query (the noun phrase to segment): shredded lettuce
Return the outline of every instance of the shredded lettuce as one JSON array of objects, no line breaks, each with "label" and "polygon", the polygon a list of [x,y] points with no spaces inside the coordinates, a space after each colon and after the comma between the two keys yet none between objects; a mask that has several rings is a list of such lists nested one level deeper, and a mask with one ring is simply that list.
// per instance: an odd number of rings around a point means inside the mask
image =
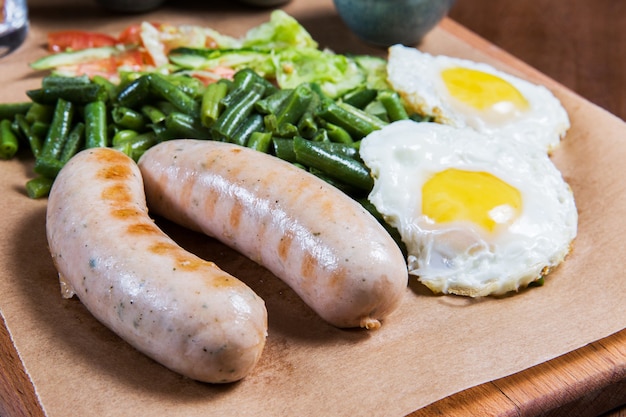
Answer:
[{"label": "shredded lettuce", "polygon": [[260,51],[249,49],[213,49],[185,48],[179,48],[170,52],[169,58],[172,63],[186,69],[199,69],[208,70],[220,67],[227,67],[236,70],[247,68],[252,69],[263,77],[273,78],[275,69],[271,53],[264,51]]},{"label": "shredded lettuce", "polygon": [[304,82],[313,82],[318,84],[326,95],[332,98],[336,97],[361,85],[365,82],[366,76],[354,61],[343,55],[335,54],[329,51],[323,51],[312,48],[290,48],[275,53],[274,60],[276,71],[275,77],[278,85],[282,88],[292,88]]},{"label": "shredded lettuce", "polygon": [[170,60],[175,64],[188,69],[208,69],[220,66],[228,66],[236,70],[245,67],[249,67],[265,77],[275,79],[280,88],[293,88],[304,82],[313,82],[318,84],[326,95],[332,98],[337,97],[357,87],[365,85],[372,88],[381,88],[386,85],[386,61],[381,58],[361,56],[350,57],[327,50],[319,50],[318,44],[298,21],[281,10],[275,10],[271,15],[270,20],[249,30],[241,40],[239,48],[207,50],[186,48],[180,48],[170,52]]},{"label": "shredded lettuce", "polygon": [[298,21],[280,9],[277,9],[271,13],[269,21],[252,28],[246,33],[242,40],[242,47],[268,51],[273,50],[279,50],[292,47],[311,48],[317,48],[318,44]]}]

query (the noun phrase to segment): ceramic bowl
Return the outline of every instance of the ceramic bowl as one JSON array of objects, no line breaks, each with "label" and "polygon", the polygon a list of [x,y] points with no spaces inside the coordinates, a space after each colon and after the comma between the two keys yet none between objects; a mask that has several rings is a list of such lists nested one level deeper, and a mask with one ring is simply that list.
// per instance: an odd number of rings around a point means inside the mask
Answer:
[{"label": "ceramic bowl", "polygon": [[155,9],[165,2],[165,0],[96,0],[96,3],[105,8],[116,12],[131,13],[137,13],[146,12]]},{"label": "ceramic bowl", "polygon": [[273,7],[285,4],[289,2],[291,0],[240,0],[240,2],[246,4],[259,7]]},{"label": "ceramic bowl", "polygon": [[435,27],[440,20],[446,15],[453,4],[455,0],[333,0],[338,13],[346,25],[361,39],[369,43],[385,47],[395,44],[403,44],[409,46],[419,43],[425,34]]}]

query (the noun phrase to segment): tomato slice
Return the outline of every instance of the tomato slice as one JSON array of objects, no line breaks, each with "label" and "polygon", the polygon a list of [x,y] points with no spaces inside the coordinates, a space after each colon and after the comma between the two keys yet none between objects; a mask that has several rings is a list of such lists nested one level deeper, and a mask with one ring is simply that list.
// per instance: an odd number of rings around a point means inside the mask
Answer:
[{"label": "tomato slice", "polygon": [[[137,45],[141,44],[141,23],[133,24],[125,28],[119,35],[117,39],[119,43],[127,45],[132,44],[137,44]],[[151,22],[151,24],[157,28],[158,28],[162,25],[157,22]]]},{"label": "tomato slice", "polygon": [[118,37],[118,41],[123,44],[140,44],[141,42],[140,32],[141,32],[141,24],[134,24],[129,26],[121,32]]},{"label": "tomato slice", "polygon": [[62,52],[68,50],[79,50],[93,47],[112,46],[117,44],[117,40],[113,37],[103,33],[91,32],[76,30],[68,30],[64,31],[52,32],[48,34],[48,50],[51,52]]},{"label": "tomato slice", "polygon": [[146,56],[146,54],[138,49],[131,49],[121,53],[115,57],[116,67],[124,67],[129,70],[136,71],[142,71],[147,63],[148,59]]}]

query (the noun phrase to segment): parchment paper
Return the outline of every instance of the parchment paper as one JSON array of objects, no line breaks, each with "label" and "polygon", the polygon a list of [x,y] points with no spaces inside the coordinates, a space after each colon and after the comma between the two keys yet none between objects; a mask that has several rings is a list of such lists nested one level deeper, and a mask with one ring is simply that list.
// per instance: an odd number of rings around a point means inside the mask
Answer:
[{"label": "parchment paper", "polygon": [[[19,159],[0,162],[0,221],[2,236],[0,255],[0,312],[42,406],[48,416],[172,416],[283,415],[386,416],[403,415],[467,388],[515,373],[563,354],[626,328],[625,281],[622,274],[626,251],[621,239],[626,229],[626,187],[623,176],[626,153],[626,124],[530,69],[506,67],[439,27],[419,46],[424,50],[488,61],[516,73],[547,83],[568,109],[573,126],[553,158],[574,191],[579,211],[579,235],[568,261],[549,277],[544,285],[506,297],[475,300],[450,296],[435,296],[411,279],[401,308],[386,321],[380,331],[338,330],[324,323],[281,282],[260,267],[213,240],[158,219],[158,223],[186,248],[213,261],[249,284],[266,302],[269,314],[269,338],[263,356],[254,373],[239,383],[215,387],[181,378],[133,349],[94,319],[77,299],[62,300],[55,270],[47,250],[45,234],[45,200],[34,201],[25,197],[24,182],[32,176],[32,161],[24,154]],[[267,19],[269,10],[229,5],[176,2],[151,15],[119,15],[103,13],[94,5],[76,0],[30,1],[32,29],[26,44],[9,57],[0,60],[1,101],[23,100],[25,89],[37,87],[41,74],[34,74],[26,64],[44,53],[45,33],[62,27],[96,29],[115,34],[128,24],[144,19],[207,25],[234,36]],[[321,44],[341,52],[385,54],[380,49],[369,48],[350,34],[336,15],[330,0],[311,2],[295,0],[284,8],[304,24]]]}]

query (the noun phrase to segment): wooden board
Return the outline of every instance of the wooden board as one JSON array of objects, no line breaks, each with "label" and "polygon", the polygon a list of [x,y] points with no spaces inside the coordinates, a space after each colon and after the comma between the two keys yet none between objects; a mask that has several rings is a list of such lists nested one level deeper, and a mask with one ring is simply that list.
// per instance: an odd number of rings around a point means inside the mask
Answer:
[{"label": "wooden board", "polygon": [[[0,415],[44,415],[43,408],[51,415],[62,415],[59,411],[88,410],[96,415],[142,414],[142,410],[117,409],[127,404],[125,394],[163,403],[171,413],[187,410],[206,416],[212,404],[198,395],[217,396],[215,390],[192,386],[163,371],[101,329],[76,302],[62,302],[54,297],[55,284],[45,280],[52,272],[48,263],[41,267],[29,265],[29,252],[45,256],[45,239],[42,234],[44,202],[29,202],[28,216],[14,208],[7,212],[8,222],[21,224],[18,230],[26,233],[34,227],[33,235],[18,242],[3,240],[4,254],[18,254],[19,258],[9,260],[21,279],[42,286],[30,289],[24,316],[5,315],[0,332]],[[626,362],[624,330],[608,337],[611,331],[603,328],[602,336],[568,341],[544,357],[537,355],[531,365],[520,365],[514,374],[487,381],[462,375],[466,389],[434,387],[451,395],[418,411],[414,415],[534,415],[545,414],[547,410],[577,410],[592,415],[604,410],[592,406],[602,399],[602,408],[623,403]],[[29,74],[26,62],[37,54],[46,31],[65,26],[91,28],[114,32],[128,23],[136,23],[138,16],[103,15],[94,7],[71,1],[45,2],[30,2],[33,24],[30,42],[11,56],[12,62],[3,61],[3,101],[18,100],[27,86],[37,85],[38,77]],[[613,130],[624,130],[623,124],[548,78],[473,35],[447,19],[424,43],[424,49],[488,60],[555,89],[577,115],[585,109],[611,127],[610,135],[617,136]],[[300,17],[319,42],[345,51],[382,54],[380,50],[361,44],[342,28],[328,1],[313,5],[293,2],[285,9]],[[268,384],[258,402],[286,401],[274,390],[277,380],[298,372],[297,366],[311,364],[276,360],[281,355],[289,356],[290,337],[301,343],[302,337],[274,323],[269,351],[253,384]],[[385,400],[360,401],[346,398],[340,411],[345,414],[389,415],[410,412],[424,404],[424,400],[405,386],[405,381],[390,378]],[[215,22],[238,13],[238,20],[229,20],[228,30],[237,35],[266,16],[266,12],[233,6],[216,6],[210,9],[186,2],[167,9],[167,18],[173,21],[198,21],[203,15]],[[340,369],[348,374],[345,380],[362,379],[364,387],[374,387],[374,394],[380,392],[378,371],[385,373],[385,368]],[[322,398],[317,409],[298,410],[302,414],[323,412],[333,393],[325,390],[326,386],[337,391],[327,380],[320,379],[320,383],[307,388]],[[337,333],[329,330],[307,315],[304,323],[315,326],[307,335],[324,336],[327,343],[337,337]],[[10,292],[1,300],[0,311],[4,314],[12,309],[24,291]],[[9,188],[4,201],[19,206],[23,198],[18,180]],[[11,162],[8,169],[22,179],[29,175],[28,160]],[[393,367],[401,366],[401,357],[396,361],[385,357],[405,350],[395,345],[383,355],[374,357]],[[588,128],[591,120],[577,118],[574,129]],[[59,377],[61,371],[73,377],[59,380],[59,388],[46,378]],[[164,379],[151,387],[143,373]],[[358,345],[376,346],[375,342],[361,340],[353,350],[361,352]],[[273,309],[288,315],[290,310],[280,311],[282,305],[271,299]],[[559,161],[567,166],[573,162],[566,152]],[[47,315],[69,321],[64,326],[54,322]],[[315,349],[307,350],[310,356],[322,351],[319,340]],[[14,250],[15,246],[31,245],[33,250]],[[107,390],[117,395],[114,401],[102,394]],[[94,348],[89,357],[81,353],[85,347]],[[172,232],[182,239],[190,239],[174,228]],[[395,398],[403,407],[398,409],[389,400]],[[124,372],[130,364],[139,374]],[[62,370],[54,369],[59,364],[71,364]],[[624,285],[618,282],[614,288],[624,291]],[[221,389],[219,395],[228,396],[228,389]],[[220,248],[229,259],[236,256]],[[623,324],[606,327],[622,330]],[[348,334],[348,340],[357,341],[353,334]],[[253,269],[253,265],[244,263],[244,268]],[[168,390],[174,390],[178,395],[170,396]],[[333,365],[341,367],[341,362],[334,360]],[[619,304],[614,311],[624,311]],[[85,387],[76,385],[82,379]],[[437,378],[428,374],[427,379]]]}]

